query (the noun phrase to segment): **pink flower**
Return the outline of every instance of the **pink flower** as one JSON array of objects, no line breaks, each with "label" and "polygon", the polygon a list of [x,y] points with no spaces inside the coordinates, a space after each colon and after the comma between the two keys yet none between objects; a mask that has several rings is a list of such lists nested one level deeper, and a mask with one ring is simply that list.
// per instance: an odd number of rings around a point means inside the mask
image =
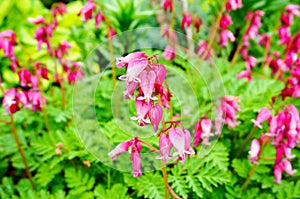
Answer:
[{"label": "pink flower", "polygon": [[25,69],[24,69],[22,71],[21,69],[18,73],[21,87],[22,86],[23,87],[28,87],[31,82],[31,74],[29,70]]},{"label": "pink flower", "polygon": [[209,119],[205,118],[201,118],[195,125],[194,131],[195,130],[194,136],[195,136],[194,146],[198,146],[201,139],[202,139],[202,144],[206,146],[209,145],[210,145],[209,140],[210,136],[214,135],[211,133],[212,129],[212,121]]},{"label": "pink flower", "polygon": [[174,60],[176,57],[176,52],[174,46],[168,45],[167,45],[164,50],[164,51],[163,55],[166,60]]},{"label": "pink flower", "polygon": [[259,163],[257,161],[260,154],[260,144],[258,140],[257,139],[253,139],[250,147],[250,152],[249,150],[250,157],[249,159],[252,163],[257,164]]},{"label": "pink flower", "polygon": [[28,96],[31,106],[31,110],[34,111],[38,111],[42,110],[44,104],[45,106],[46,102],[46,98],[42,96],[40,92],[38,91],[30,91],[32,90],[28,91]]},{"label": "pink flower", "polygon": [[232,23],[232,20],[230,15],[228,14],[223,14],[220,20],[220,28],[223,29],[227,29],[229,25],[233,24]]},{"label": "pink flower", "polygon": [[47,46],[49,54],[51,55],[53,54],[51,45],[49,40],[52,36],[53,27],[52,27],[49,25],[44,25],[46,26],[39,27],[36,29],[34,37],[38,42],[38,50],[42,49],[41,48],[42,43],[45,43]]},{"label": "pink flower", "polygon": [[130,61],[131,62],[132,62],[136,60],[137,59],[146,59],[147,57],[144,52],[133,52],[135,53],[131,53],[124,57],[118,58],[116,60],[116,66],[119,68],[127,67]]},{"label": "pink flower", "polygon": [[39,68],[38,71],[39,75],[43,78],[49,80],[48,73],[48,69],[45,67],[41,68]]},{"label": "pink flower", "polygon": [[206,53],[206,56],[205,59],[208,59],[210,56],[210,50],[207,54],[206,52],[207,50],[207,45],[208,45],[206,41],[204,40],[203,40],[199,41],[199,42],[197,50],[197,55],[201,57]]},{"label": "pink flower", "polygon": [[84,72],[80,69],[75,70],[77,71],[71,72],[68,74],[68,83],[71,84],[76,82],[78,78],[79,79],[82,80],[83,76],[84,76]]},{"label": "pink flower", "polygon": [[28,18],[28,22],[33,24],[38,25],[36,24],[46,23],[46,21],[44,17],[43,16],[39,16],[35,18]]},{"label": "pink flower", "polygon": [[279,45],[288,44],[289,44],[290,40],[291,40],[291,36],[290,29],[288,26],[283,26],[278,29],[279,39],[280,39],[279,41]]},{"label": "pink flower", "polygon": [[60,14],[61,16],[65,15],[63,14],[66,13],[67,9],[66,8],[66,4],[61,2],[58,3],[54,4],[53,3],[53,7],[51,9],[52,16],[55,17],[58,15],[56,14]]},{"label": "pink flower", "polygon": [[156,76],[155,72],[152,70],[149,71],[149,74],[145,69],[140,75],[141,82],[140,83],[141,89],[143,93],[143,96],[140,96],[136,99],[139,100],[146,100],[144,101],[149,102],[151,100],[156,100],[157,98],[158,97],[153,97],[152,94],[153,93],[155,84]]},{"label": "pink flower", "polygon": [[229,41],[234,42],[235,40],[235,38],[232,32],[226,29],[224,30],[222,30],[220,34],[220,43],[222,47],[227,46],[228,40],[231,40]]},{"label": "pink flower", "polygon": [[194,152],[192,148],[190,146],[191,136],[189,131],[185,129],[179,128],[171,128],[169,131],[169,136],[170,140],[174,147],[176,151],[174,155],[175,156],[179,155],[178,156],[183,163],[186,156],[186,154],[194,154]]},{"label": "pink flower", "polygon": [[97,13],[95,16],[95,21],[97,30],[99,28],[101,23],[104,19],[104,17],[101,13]]},{"label": "pink flower", "polygon": [[264,34],[262,35],[261,36],[259,40],[258,44],[262,46],[267,47],[270,45],[270,37],[268,35]]},{"label": "pink flower", "polygon": [[61,61],[63,55],[69,54],[68,53],[68,49],[72,47],[70,43],[66,41],[63,42],[58,45],[57,51],[56,49],[55,51],[56,57]]},{"label": "pink flower", "polygon": [[140,59],[136,59],[136,58],[129,61],[126,72],[126,75],[123,75],[118,78],[121,80],[125,80],[129,82],[135,81],[136,82],[141,82],[141,78],[140,80],[139,76],[147,66],[148,64],[148,60],[144,57]]},{"label": "pink flower", "polygon": [[252,71],[247,70],[243,70],[245,71],[242,71],[236,75],[236,78],[244,78],[248,80],[248,81],[252,81],[251,72]]},{"label": "pink flower", "polygon": [[291,163],[288,159],[284,159],[281,163],[280,166],[281,166],[283,171],[284,171],[289,175],[294,175],[296,171],[297,170],[293,170],[292,167]]},{"label": "pink flower", "polygon": [[158,104],[157,104],[153,106],[150,110],[148,114],[151,124],[153,125],[154,131],[155,133],[158,129],[158,126],[161,121],[163,115],[163,111],[161,106]]},{"label": "pink flower", "polygon": [[182,29],[186,28],[190,26],[192,22],[192,18],[190,13],[185,13],[181,22],[181,29]]},{"label": "pink flower", "polygon": [[247,56],[246,59],[245,63],[246,67],[247,70],[251,71],[253,67],[257,64],[257,59],[255,57],[251,56]]},{"label": "pink flower", "polygon": [[163,7],[165,11],[168,11],[168,8],[171,13],[173,10],[173,5],[172,0],[164,0],[162,4]]},{"label": "pink flower", "polygon": [[1,48],[4,52],[4,57],[8,57],[11,61],[13,63],[11,63],[13,71],[15,71],[16,67],[19,65],[14,53],[14,46],[16,43],[16,37],[15,33],[11,30],[5,30],[7,31],[0,32],[0,50]]},{"label": "pink flower", "polygon": [[142,147],[140,141],[139,142],[138,137],[132,139],[131,140],[120,143],[119,145],[108,154],[112,159],[112,160],[116,160],[117,156],[118,156],[127,151],[131,148],[130,153],[130,159],[132,162],[133,175],[134,177],[138,177],[142,175],[141,168],[141,160],[140,153],[142,149]]},{"label": "pink flower", "polygon": [[146,101],[138,100],[138,97],[140,96],[137,96],[135,101],[136,105],[136,110],[137,116],[134,116],[130,118],[133,120],[138,120],[138,124],[139,126],[143,126],[151,122],[146,118],[149,111],[151,110],[152,106],[152,102],[151,100],[147,102]]},{"label": "pink flower", "polygon": [[118,156],[126,152],[126,150],[127,152],[132,143],[130,142],[132,141],[124,141],[126,142],[121,142],[120,144],[116,146],[116,148],[111,151],[108,155],[113,159],[111,160],[116,160]]},{"label": "pink flower", "polygon": [[227,11],[236,10],[242,7],[242,0],[228,0],[226,3],[226,9]]},{"label": "pink flower", "polygon": [[172,157],[170,154],[171,150],[173,146],[170,140],[168,135],[167,134],[163,134],[160,136],[159,145],[161,156],[157,157],[159,159],[163,159],[166,164],[168,160],[168,159]]},{"label": "pink flower", "polygon": [[281,184],[282,173],[282,169],[280,165],[279,164],[275,164],[274,167],[274,182],[277,184]]},{"label": "pink flower", "polygon": [[194,19],[194,26],[196,29],[197,34],[200,30],[200,28],[202,24],[202,20],[199,16],[195,16],[197,17]]},{"label": "pink flower", "polygon": [[262,128],[261,123],[263,123],[265,121],[270,120],[272,116],[272,112],[265,107],[263,107],[258,114],[256,120],[252,119],[251,121],[253,122],[255,127]]},{"label": "pink flower", "polygon": [[92,0],[89,0],[84,6],[78,14],[78,16],[82,15],[83,16],[82,19],[83,21],[87,21],[87,20],[92,18],[93,11],[94,11],[96,7],[95,6],[95,5]]},{"label": "pink flower", "polygon": [[28,91],[19,91],[21,92],[17,93],[17,97],[22,105],[23,105],[24,108],[27,109],[31,106],[30,103],[28,95]]},{"label": "pink flower", "polygon": [[153,65],[152,63],[152,68],[154,71],[156,75],[155,86],[155,88],[159,91],[161,88],[164,81],[166,77],[166,69],[164,65],[162,64],[158,65],[154,63]]},{"label": "pink flower", "polygon": [[7,114],[12,114],[20,110],[19,105],[19,101],[17,97],[17,93],[15,88],[11,88],[4,93],[4,97],[2,101],[3,106],[5,109]]}]

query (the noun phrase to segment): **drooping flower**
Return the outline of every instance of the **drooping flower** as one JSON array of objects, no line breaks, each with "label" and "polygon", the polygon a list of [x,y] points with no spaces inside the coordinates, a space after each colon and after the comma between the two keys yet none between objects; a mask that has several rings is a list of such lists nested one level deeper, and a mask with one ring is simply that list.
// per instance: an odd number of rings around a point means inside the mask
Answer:
[{"label": "drooping flower", "polygon": [[63,55],[69,54],[68,53],[68,48],[69,50],[72,46],[69,42],[65,41],[63,41],[63,42],[59,44],[57,49],[55,51],[56,57],[61,61]]},{"label": "drooping flower", "polygon": [[262,128],[261,123],[263,123],[263,122],[271,119],[272,115],[272,114],[271,110],[270,110],[265,107],[263,107],[259,112],[256,119],[255,120],[253,119],[251,120],[254,124],[255,127]]},{"label": "drooping flower", "polygon": [[249,150],[250,157],[249,159],[252,163],[257,164],[259,163],[257,161],[260,154],[260,144],[258,140],[257,139],[253,139],[250,147],[250,152]]},{"label": "drooping flower", "polygon": [[278,45],[289,44],[290,40],[291,40],[291,36],[290,29],[288,26],[282,26],[278,29],[279,39],[280,39],[278,43],[280,44]]},{"label": "drooping flower", "polygon": [[201,119],[197,122],[196,122],[194,130],[195,132],[194,134],[195,138],[194,142],[194,146],[198,146],[200,142],[200,140],[202,140],[202,144],[206,146],[209,145],[210,145],[209,138],[213,135],[212,132],[212,121],[210,119],[203,117],[205,118],[199,118]]},{"label": "drooping flower", "polygon": [[197,50],[197,55],[201,57],[204,56],[205,52],[206,54],[205,60],[206,59],[208,59],[209,58],[211,53],[209,52],[211,51],[207,52],[206,53],[208,44],[205,40],[202,40],[200,41],[199,42]]},{"label": "drooping flower", "polygon": [[97,30],[99,28],[101,23],[104,19],[104,15],[100,14],[102,13],[97,13],[95,16],[95,21]]},{"label": "drooping flower", "polygon": [[62,2],[60,2],[53,4],[53,5],[51,9],[51,13],[53,17],[56,17],[58,13],[59,14],[62,16],[67,12],[66,5],[66,4]]},{"label": "drooping flower", "polygon": [[159,123],[160,123],[162,119],[163,113],[162,107],[158,104],[157,104],[153,106],[150,110],[148,114],[150,121],[154,129],[154,132],[157,132]]},{"label": "drooping flower", "polygon": [[171,13],[173,10],[173,5],[172,0],[164,0],[162,4],[163,7],[165,11],[168,11],[168,8]]},{"label": "drooping flower", "polygon": [[195,28],[196,28],[196,29],[197,34],[200,30],[200,28],[202,24],[202,19],[198,16],[196,16],[193,23]]},{"label": "drooping flower", "polygon": [[5,91],[3,100],[2,101],[3,106],[5,109],[7,114],[12,114],[20,110],[19,105],[19,99],[17,97],[17,93],[15,88],[8,89],[10,90]]},{"label": "drooping flower", "polygon": [[143,126],[150,123],[149,119],[147,119],[148,112],[151,110],[152,106],[152,100],[148,101],[149,102],[142,100],[138,100],[139,95],[138,97],[137,95],[135,102],[136,106],[136,110],[137,116],[134,116],[130,118],[133,120],[138,120],[138,124],[139,126]]},{"label": "drooping flower", "polygon": [[138,177],[142,175],[141,166],[141,158],[140,153],[142,149],[142,147],[138,137],[136,137],[132,139],[131,140],[120,143],[119,145],[108,154],[112,159],[112,160],[116,160],[117,157],[130,149],[130,159],[132,162],[133,175],[134,177]]},{"label": "drooping flower", "polygon": [[32,90],[28,91],[28,98],[30,102],[32,112],[33,111],[38,111],[42,110],[43,107],[46,103],[46,98],[43,96],[42,95],[40,91],[30,91]]},{"label": "drooping flower", "polygon": [[226,9],[227,11],[236,10],[242,7],[242,0],[228,0],[226,3]]},{"label": "drooping flower", "polygon": [[159,141],[159,145],[161,156],[156,157],[159,159],[163,159],[166,164],[168,160],[168,159],[172,157],[170,154],[171,150],[173,146],[169,138],[169,135],[165,134],[162,134],[160,137]]},{"label": "drooping flower", "polygon": [[227,46],[228,42],[229,39],[232,43],[233,42],[235,41],[235,38],[232,32],[226,29],[227,30],[222,30],[220,34],[220,42],[221,46]]},{"label": "drooping flower", "polygon": [[174,47],[175,46],[169,45],[167,45],[164,50],[163,55],[166,60],[174,60],[176,57],[176,51]]},{"label": "drooping flower", "polygon": [[39,16],[35,18],[28,18],[28,22],[32,24],[38,25],[39,24],[46,23],[46,21],[44,17],[43,16]]},{"label": "drooping flower", "polygon": [[143,96],[140,96],[136,99],[141,100],[146,100],[144,101],[149,102],[151,100],[156,100],[157,98],[156,96],[152,96],[154,89],[155,84],[156,76],[155,72],[152,70],[149,71],[149,74],[145,69],[140,75],[141,82],[140,83],[141,89],[143,93]]},{"label": "drooping flower", "polygon": [[92,18],[93,11],[94,11],[96,7],[95,6],[95,5],[92,0],[88,0],[87,2],[78,14],[78,16],[82,15],[82,19],[83,21],[87,21],[87,20]]},{"label": "drooping flower", "polygon": [[186,28],[190,26],[192,22],[192,18],[190,13],[185,13],[182,19],[181,24],[181,29],[182,29]]},{"label": "drooping flower", "polygon": [[147,58],[144,52],[135,52],[131,53],[124,57],[118,58],[116,60],[116,66],[119,68],[127,67],[130,62],[134,62],[137,59],[145,59]]},{"label": "drooping flower", "polygon": [[226,14],[222,15],[222,16],[220,20],[220,28],[223,29],[227,29],[229,25],[233,24],[232,23],[232,20],[230,15],[229,14]]},{"label": "drooping flower", "polygon": [[18,72],[20,83],[21,86],[24,87],[28,87],[31,82],[31,75],[30,71],[26,69],[23,69]]},{"label": "drooping flower", "polygon": [[179,158],[182,162],[183,163],[186,156],[186,154],[194,154],[194,152],[192,148],[190,146],[191,136],[189,131],[185,129],[179,128],[171,128],[169,131],[169,136],[170,140],[176,151],[174,155],[172,156],[178,156]]},{"label": "drooping flower", "polygon": [[121,80],[125,80],[129,82],[133,81],[137,82],[141,82],[141,78],[140,80],[139,76],[147,66],[148,64],[148,60],[146,58],[142,58],[140,59],[133,59],[128,62],[127,70],[126,71],[126,75],[123,75],[118,78]]}]

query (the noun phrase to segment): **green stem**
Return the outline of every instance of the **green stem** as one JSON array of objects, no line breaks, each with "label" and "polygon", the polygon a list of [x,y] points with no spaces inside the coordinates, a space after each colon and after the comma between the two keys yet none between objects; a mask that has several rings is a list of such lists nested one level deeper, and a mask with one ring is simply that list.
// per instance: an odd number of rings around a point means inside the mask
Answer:
[{"label": "green stem", "polygon": [[169,199],[169,189],[168,178],[166,168],[166,166],[165,164],[162,159],[161,164],[162,162],[162,170],[163,176],[165,187],[165,199]]},{"label": "green stem", "polygon": [[237,158],[239,157],[244,150],[245,147],[250,140],[255,134],[257,132],[257,128],[255,127],[248,135],[244,141],[239,149],[237,154],[236,157]]}]

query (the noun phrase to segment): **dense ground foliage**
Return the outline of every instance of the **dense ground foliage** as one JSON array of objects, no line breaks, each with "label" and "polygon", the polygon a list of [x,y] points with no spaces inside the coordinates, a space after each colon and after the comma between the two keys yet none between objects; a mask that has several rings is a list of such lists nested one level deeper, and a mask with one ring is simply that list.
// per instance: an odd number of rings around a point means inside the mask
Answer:
[{"label": "dense ground foliage", "polygon": [[263,0],[259,1],[249,0],[206,1],[194,0],[152,0],[148,1],[130,0],[100,1],[96,0],[59,2],[27,0],[0,1],[0,96],[2,104],[0,111],[0,178],[0,198],[156,198],[300,198],[300,99],[300,1]]}]

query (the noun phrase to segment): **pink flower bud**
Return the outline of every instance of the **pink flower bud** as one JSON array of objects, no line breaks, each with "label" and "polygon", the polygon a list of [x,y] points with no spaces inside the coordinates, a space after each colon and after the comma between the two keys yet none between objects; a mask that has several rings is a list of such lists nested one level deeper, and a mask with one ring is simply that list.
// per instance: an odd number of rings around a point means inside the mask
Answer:
[{"label": "pink flower bud", "polygon": [[153,125],[154,131],[155,133],[158,129],[158,126],[161,121],[163,115],[163,111],[160,105],[159,104],[155,104],[157,105],[154,105],[151,109],[148,114],[150,119],[151,124]]},{"label": "pink flower bud", "polygon": [[173,10],[173,5],[172,0],[164,0],[162,4],[163,7],[165,11],[168,11],[168,8],[171,13]]},{"label": "pink flower bud", "polygon": [[187,27],[189,27],[192,22],[192,18],[190,13],[185,13],[181,22],[181,29],[183,29]]},{"label": "pink flower bud", "polygon": [[149,102],[151,100],[156,100],[157,98],[158,97],[153,97],[152,94],[153,93],[155,84],[156,76],[155,72],[152,70],[151,69],[148,73],[145,69],[140,75],[141,82],[140,83],[141,89],[143,93],[143,96],[140,96],[136,99],[139,100],[146,100],[144,101]]},{"label": "pink flower bud", "polygon": [[167,60],[174,60],[176,57],[176,51],[174,47],[175,46],[167,45],[164,50],[163,57]]},{"label": "pink flower bud", "polygon": [[87,21],[87,20],[92,18],[92,14],[95,9],[96,9],[95,4],[91,1],[89,0],[84,6],[78,14],[78,16],[82,15],[83,16],[82,19],[83,21]]},{"label": "pink flower bud", "polygon": [[258,140],[257,139],[253,139],[250,147],[250,152],[249,150],[250,157],[249,159],[252,163],[257,164],[258,164],[257,160],[260,154],[260,144]]},{"label": "pink flower bud", "polygon": [[170,152],[173,146],[170,140],[168,135],[166,134],[162,134],[160,137],[159,143],[160,153],[161,151],[161,156],[157,157],[159,159],[163,159],[166,164],[168,160],[168,159],[173,156],[170,156]]},{"label": "pink flower bud", "polygon": [[36,18],[28,18],[28,22],[34,24],[38,25],[37,24],[45,23],[46,21],[44,17],[43,16],[39,16]]},{"label": "pink flower bud", "polygon": [[104,19],[104,17],[101,13],[97,13],[95,16],[95,21],[97,30],[99,28],[101,23]]},{"label": "pink flower bud", "polygon": [[22,71],[21,69],[18,73],[21,87],[22,86],[23,87],[28,87],[31,82],[31,74],[29,70],[25,69],[24,69]]},{"label": "pink flower bud", "polygon": [[230,15],[228,14],[223,14],[220,20],[220,28],[223,29],[227,29],[229,25],[233,24],[232,23],[232,20]]},{"label": "pink flower bud", "polygon": [[261,123],[266,122],[264,121],[270,120],[272,116],[272,112],[265,107],[263,107],[258,114],[256,120],[252,119],[251,121],[253,122],[255,127],[262,128]]},{"label": "pink flower bud", "polygon": [[4,99],[3,97],[2,103],[5,109],[7,114],[12,114],[20,110],[18,102],[19,102],[18,98],[17,97],[17,93],[15,88],[12,88],[8,90],[4,93]]},{"label": "pink flower bud", "polygon": [[131,146],[131,142],[129,141],[124,141],[126,142],[121,142],[119,145],[108,154],[112,159],[112,160],[116,160],[117,157],[123,153],[127,151],[129,150],[127,149]]}]

